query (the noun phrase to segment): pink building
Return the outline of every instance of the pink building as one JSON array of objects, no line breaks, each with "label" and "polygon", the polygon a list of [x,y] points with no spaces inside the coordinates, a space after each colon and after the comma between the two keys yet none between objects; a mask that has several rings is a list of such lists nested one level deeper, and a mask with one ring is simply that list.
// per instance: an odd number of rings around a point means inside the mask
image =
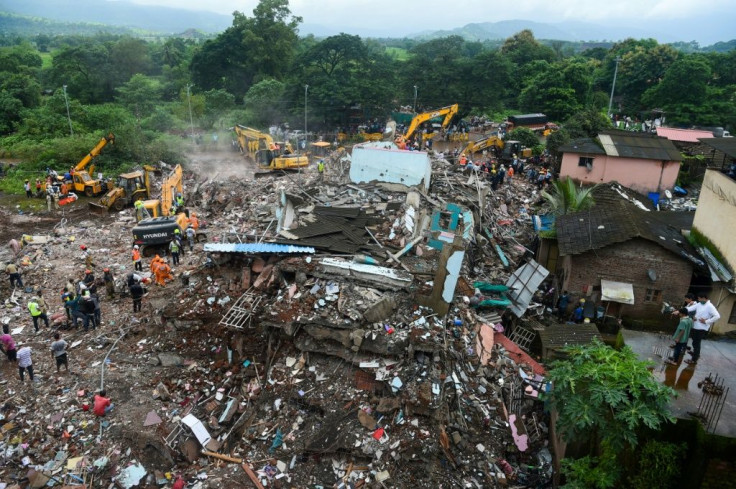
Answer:
[{"label": "pink building", "polygon": [[679,171],[682,157],[678,149],[666,138],[644,133],[611,130],[600,134],[594,139],[586,138],[572,141],[559,149],[563,154],[560,174],[560,178],[568,177],[585,184],[617,182],[645,195],[651,192],[660,193],[675,186]]}]

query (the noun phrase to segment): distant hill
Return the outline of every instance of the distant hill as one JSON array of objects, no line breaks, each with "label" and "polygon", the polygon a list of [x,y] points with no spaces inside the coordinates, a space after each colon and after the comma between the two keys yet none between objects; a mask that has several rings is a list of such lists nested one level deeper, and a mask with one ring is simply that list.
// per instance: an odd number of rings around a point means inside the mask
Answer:
[{"label": "distant hill", "polygon": [[173,8],[141,5],[123,1],[89,0],[0,0],[0,11],[43,19],[52,19],[52,23],[85,23],[104,24],[165,34],[183,32],[189,29],[195,29],[210,33],[221,32],[232,24],[232,16],[203,11],[195,11]]},{"label": "distant hill", "polygon": [[30,37],[41,34],[53,36],[58,35],[69,35],[92,36],[103,31],[110,34],[125,35],[139,35],[140,31],[125,27],[94,23],[68,22],[58,22],[45,19],[0,12],[0,33],[7,36],[19,36]]},{"label": "distant hill", "polygon": [[425,40],[454,35],[458,35],[468,40],[479,41],[489,41],[509,38],[523,29],[529,29],[533,31],[535,38],[542,39],[568,41],[617,41],[628,37],[643,38],[653,37],[663,42],[669,37],[666,33],[660,33],[650,30],[623,28],[612,26],[604,26],[582,22],[544,23],[522,20],[508,20],[495,22],[473,23],[449,30],[431,31],[425,31],[407,37]]}]

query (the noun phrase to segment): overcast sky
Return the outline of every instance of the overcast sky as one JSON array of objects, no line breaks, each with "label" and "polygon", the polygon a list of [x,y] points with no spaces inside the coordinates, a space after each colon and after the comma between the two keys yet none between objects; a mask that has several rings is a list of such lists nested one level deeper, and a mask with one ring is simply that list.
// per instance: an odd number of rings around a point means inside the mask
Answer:
[{"label": "overcast sky", "polygon": [[[736,19],[734,0],[517,0],[510,2],[493,3],[488,0],[290,0],[291,13],[302,16],[305,23],[337,26],[348,31],[351,27],[395,30],[397,34],[414,33],[429,29],[450,29],[474,22],[493,22],[503,20],[519,19],[550,23],[573,20],[620,25],[655,26],[660,29],[680,29],[685,25],[693,25],[695,31],[727,22],[733,26]],[[207,10],[225,14],[238,10],[250,15],[258,0],[132,0],[139,4],[157,5],[195,10]],[[699,38],[702,32],[694,32],[690,39]]]}]

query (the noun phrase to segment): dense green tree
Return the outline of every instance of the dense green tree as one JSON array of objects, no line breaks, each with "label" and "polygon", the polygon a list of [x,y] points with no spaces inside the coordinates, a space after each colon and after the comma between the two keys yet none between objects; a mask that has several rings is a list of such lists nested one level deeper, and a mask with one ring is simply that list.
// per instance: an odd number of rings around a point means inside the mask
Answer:
[{"label": "dense green tree", "polygon": [[563,120],[580,111],[584,107],[592,86],[592,65],[584,62],[570,61],[564,61],[550,65],[530,80],[519,96],[520,109],[531,112],[543,112],[553,120]]},{"label": "dense green tree", "polygon": [[68,90],[68,95],[79,100],[83,103],[100,103],[112,100],[114,85],[110,77],[113,73],[110,64],[109,52],[103,44],[95,41],[90,41],[73,47],[65,47],[53,53],[53,64],[49,74],[51,83],[54,89],[67,84]]},{"label": "dense green tree", "polygon": [[506,39],[501,48],[501,53],[505,55],[510,61],[521,67],[533,61],[537,60],[554,61],[557,57],[554,50],[547,46],[541,44],[535,39],[532,30],[525,29]]},{"label": "dense green tree", "polygon": [[560,155],[559,153],[559,149],[562,145],[567,144],[570,140],[570,136],[567,130],[564,128],[554,132],[547,137],[546,142],[546,148],[555,159],[559,160]]},{"label": "dense green tree", "polygon": [[26,40],[19,44],[11,47],[0,48],[0,72],[6,72],[20,74],[32,74],[42,66],[42,60],[39,54]]},{"label": "dense green tree", "polygon": [[661,82],[647,90],[642,98],[642,104],[651,107],[663,107],[668,108],[678,104],[685,104],[698,105],[705,102],[707,87],[712,78],[710,66],[704,58],[691,55],[677,60],[667,69]]},{"label": "dense green tree", "polygon": [[152,113],[154,108],[160,101],[161,88],[158,81],[150,77],[141,74],[137,74],[132,76],[130,80],[117,89],[117,95],[116,100],[131,111],[139,120],[148,116]]},{"label": "dense green tree", "polygon": [[636,113],[643,109],[650,109],[653,107],[644,107],[641,98],[646,91],[660,82],[669,67],[678,57],[677,51],[666,45],[656,45],[652,47],[638,45],[632,50],[624,53],[620,61],[616,87],[616,93],[622,100],[624,112]]},{"label": "dense green tree", "polygon": [[571,139],[586,138],[594,138],[601,132],[612,127],[611,120],[604,114],[594,109],[589,108],[581,111],[573,115],[563,123],[566,131]]},{"label": "dense green tree", "polygon": [[217,122],[221,120],[225,112],[231,109],[235,104],[235,100],[233,95],[222,89],[208,91],[203,93],[205,104],[203,112],[199,120],[201,128],[210,129],[214,127]]},{"label": "dense green tree", "polygon": [[526,127],[518,127],[509,132],[505,138],[508,141],[518,141],[524,146],[529,148],[533,148],[539,145],[539,139],[535,133],[530,129]]},{"label": "dense green tree", "polygon": [[[657,380],[648,369],[650,363],[641,361],[628,346],[616,351],[595,338],[590,345],[569,347],[564,349],[568,359],[554,362],[548,372],[548,379],[555,388],[545,397],[551,408],[556,410],[559,416],[556,424],[558,431],[566,441],[587,443],[593,456],[601,460],[590,460],[590,469],[595,469],[602,461],[605,474],[601,474],[589,486],[577,484],[569,487],[615,487],[621,475],[616,459],[630,453],[639,441],[639,430],[644,428],[657,429],[673,420],[668,407],[674,391]],[[575,474],[568,471],[568,477],[574,480]],[[602,480],[608,481],[604,486]]]},{"label": "dense green tree", "polygon": [[215,39],[206,42],[198,52],[194,54],[191,64],[192,78],[195,84],[204,90],[223,88],[236,97],[240,101],[250,87],[261,79],[271,77],[281,80],[290,68],[298,40],[297,28],[302,18],[291,15],[287,0],[261,0],[253,11],[253,17],[249,17],[238,11],[234,12],[233,24]]},{"label": "dense green tree", "polygon": [[282,82],[272,79],[264,79],[251,87],[246,94],[244,98],[244,103],[250,114],[250,123],[260,128],[267,127],[273,124],[283,122],[286,109],[286,105],[284,102],[285,86]]},{"label": "dense green tree", "polygon": [[4,73],[4,77],[0,82],[0,92],[4,92],[20,101],[24,107],[29,108],[37,107],[40,103],[41,97],[41,87],[34,77],[24,74],[23,73]]},{"label": "dense green tree", "polygon": [[6,91],[0,91],[0,134],[9,134],[15,129],[15,125],[21,120],[21,113],[23,109],[23,105],[20,100],[14,97]]},{"label": "dense green tree", "polygon": [[111,65],[114,69],[116,74],[113,83],[117,86],[128,81],[133,76],[137,74],[149,74],[151,69],[151,60],[148,51],[148,45],[144,40],[125,37],[114,43],[110,48],[110,53]]}]

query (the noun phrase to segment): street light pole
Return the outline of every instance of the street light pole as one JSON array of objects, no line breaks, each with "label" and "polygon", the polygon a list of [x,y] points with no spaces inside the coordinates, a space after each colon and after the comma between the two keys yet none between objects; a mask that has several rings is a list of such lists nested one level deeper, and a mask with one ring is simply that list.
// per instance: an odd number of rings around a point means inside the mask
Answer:
[{"label": "street light pole", "polygon": [[308,91],[309,85],[305,84],[304,87],[305,91],[304,110],[304,124],[305,130],[304,128],[305,138],[305,143],[306,145],[307,135],[307,107]]},{"label": "street light pole", "polygon": [[610,97],[609,101],[608,112],[609,119],[611,116],[612,102],[614,94],[617,75],[618,65],[621,60],[620,56],[617,56],[615,60],[615,68]]},{"label": "street light pole", "polygon": [[67,85],[63,85],[63,92],[65,100],[67,115],[70,131],[71,136],[74,136],[73,129],[70,117],[70,113],[67,95]]},{"label": "street light pole", "polygon": [[414,99],[413,108],[413,112],[416,113],[416,108],[417,94],[417,90],[418,88],[415,84],[414,86]]},{"label": "street light pole", "polygon": [[193,143],[195,140],[195,138],[193,126],[193,120],[192,113],[191,100],[190,89],[191,85],[189,83],[186,88],[187,88],[187,94],[190,120],[191,135]]}]

